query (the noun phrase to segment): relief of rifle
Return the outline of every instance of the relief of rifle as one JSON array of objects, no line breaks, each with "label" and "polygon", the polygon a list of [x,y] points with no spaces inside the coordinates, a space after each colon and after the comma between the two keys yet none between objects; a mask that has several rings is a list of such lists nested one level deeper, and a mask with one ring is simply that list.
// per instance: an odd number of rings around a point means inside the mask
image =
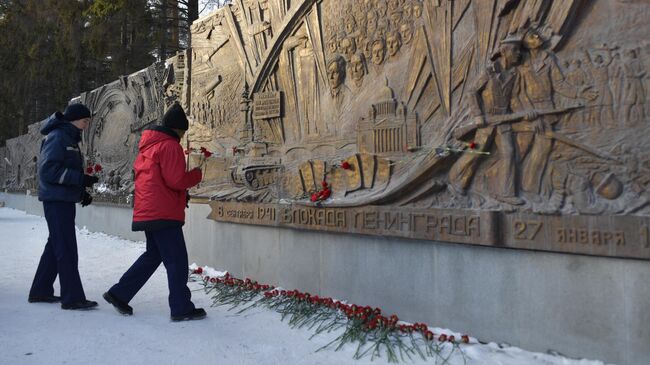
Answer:
[{"label": "relief of rifle", "polygon": [[486,116],[486,124],[480,125],[482,124],[471,123],[467,125],[456,128],[452,134],[454,138],[461,140],[468,134],[479,128],[492,127],[502,124],[519,122],[528,116],[532,114],[537,117],[554,114],[561,114],[566,112],[584,107],[583,103],[575,105],[568,106],[560,108],[535,110],[533,112],[521,112],[499,115]]},{"label": "relief of rifle", "polygon": [[[531,114],[530,112],[520,112],[508,114],[489,116],[485,125],[471,124],[457,128],[453,133],[454,138],[461,139],[471,132],[479,128],[499,126],[500,124],[517,122],[525,118]],[[553,139],[559,142],[581,150],[594,156],[619,163],[623,163],[619,159],[604,152],[597,150],[572,139],[565,135],[551,130],[541,132],[541,135],[549,139]],[[534,114],[536,117],[553,114],[559,114],[584,107],[583,103],[555,109],[536,110]],[[535,132],[533,127],[524,125],[518,131]]]},{"label": "relief of rifle", "polygon": [[597,157],[618,163],[623,165],[623,162],[617,158],[606,153],[598,150],[594,148],[590,147],[567,136],[558,132],[550,130],[548,130],[541,132],[542,136],[548,139],[551,139],[556,141],[578,149]]}]

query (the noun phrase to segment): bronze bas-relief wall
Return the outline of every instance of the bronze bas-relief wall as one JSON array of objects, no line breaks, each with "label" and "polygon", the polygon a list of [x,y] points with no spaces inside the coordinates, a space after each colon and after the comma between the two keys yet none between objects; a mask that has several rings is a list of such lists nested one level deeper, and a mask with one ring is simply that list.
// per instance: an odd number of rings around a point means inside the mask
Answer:
[{"label": "bronze bas-relief wall", "polygon": [[0,176],[2,179],[0,186],[10,191],[28,191],[33,194],[37,192],[38,186],[38,178],[37,174],[38,166],[38,159],[41,141],[41,136],[39,130],[40,124],[36,123],[28,126],[28,133],[6,141],[6,145],[0,155],[2,167],[0,169]]},{"label": "bronze bas-relief wall", "polygon": [[[183,143],[191,166],[202,166],[205,179],[191,194],[213,206],[212,219],[231,222],[621,257],[650,259],[650,154],[648,150],[650,67],[649,25],[650,5],[645,1],[423,0],[237,0],[192,25],[192,49],[73,99],[87,104],[95,114],[91,129],[85,133],[83,146],[89,165],[102,164],[96,200],[128,205],[133,186],[131,171],[141,130],[159,119],[166,106],[179,101],[190,113],[190,129]],[[27,134],[7,142],[0,171],[5,189],[34,190],[36,160],[40,139],[36,123]],[[213,152],[213,156],[202,158],[201,146]]]},{"label": "bronze bas-relief wall", "polygon": [[100,184],[95,187],[95,198],[99,202],[127,205],[131,203],[133,188],[132,166],[137,154],[137,146],[143,129],[152,124],[158,122],[166,106],[176,101],[181,102],[181,92],[176,91],[183,82],[177,78],[177,70],[182,70],[182,56],[177,56],[164,63],[157,63],[143,70],[122,77],[118,80],[102,87],[83,94],[70,102],[81,102],[88,106],[93,113],[93,122],[83,137],[83,149],[87,166],[101,165],[102,171],[94,172],[100,179]]},{"label": "bronze bas-relief wall", "polygon": [[[649,220],[650,155],[647,141],[650,46],[647,40],[650,3],[613,0],[581,1],[425,0],[361,0],[329,1],[239,0],[192,25],[191,113],[193,120],[189,135],[190,162],[203,168],[207,177],[194,192],[212,204],[212,220],[416,238],[487,245],[650,259]],[[200,146],[216,153],[205,160],[198,152]]]},{"label": "bronze bas-relief wall", "polygon": [[[99,88],[82,94],[69,102],[82,102],[90,108],[93,114],[93,121],[89,130],[84,132],[81,147],[87,167],[93,167],[92,173],[97,175],[100,179],[94,190],[95,202],[100,202],[130,205],[133,188],[132,166],[137,152],[137,146],[142,130],[149,125],[158,121],[167,106],[176,101],[184,102],[182,95],[183,88],[184,58],[180,55],[170,59],[165,63],[158,63]],[[36,194],[38,187],[38,159],[42,137],[40,133],[41,122],[28,125],[28,133],[9,140],[0,153],[1,163],[0,170],[1,186],[10,191],[29,191]],[[101,170],[95,171],[95,165],[101,166]]]}]

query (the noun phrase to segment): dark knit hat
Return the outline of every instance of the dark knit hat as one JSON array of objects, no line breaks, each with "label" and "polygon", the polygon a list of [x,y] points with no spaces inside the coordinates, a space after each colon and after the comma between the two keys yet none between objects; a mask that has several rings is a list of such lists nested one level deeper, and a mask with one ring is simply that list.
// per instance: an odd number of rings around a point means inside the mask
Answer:
[{"label": "dark knit hat", "polygon": [[162,125],[169,128],[182,130],[186,131],[189,127],[189,123],[185,113],[182,107],[177,103],[175,103],[169,107],[163,116],[162,121]]},{"label": "dark knit hat", "polygon": [[68,121],[74,121],[82,119],[91,117],[91,111],[83,104],[78,103],[76,104],[71,104],[67,106],[63,114],[64,119]]}]

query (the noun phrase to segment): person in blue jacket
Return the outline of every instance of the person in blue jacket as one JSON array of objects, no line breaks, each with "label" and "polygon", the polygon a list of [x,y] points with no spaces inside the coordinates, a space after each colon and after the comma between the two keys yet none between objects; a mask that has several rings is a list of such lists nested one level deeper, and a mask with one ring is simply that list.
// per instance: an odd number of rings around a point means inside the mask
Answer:
[{"label": "person in blue jacket", "polygon": [[[40,132],[45,136],[42,142],[38,168],[39,190],[39,200],[43,202],[44,213],[49,231],[49,236],[42,255],[31,287],[28,299],[30,303],[40,302],[51,303],[61,302],[62,309],[89,309],[97,306],[97,302],[86,300],[78,269],[78,258],[75,228],[76,203],[80,201],[83,208],[92,202],[92,198],[85,188],[90,187],[98,181],[97,177],[85,174],[83,168],[83,158],[78,145],[83,130],[87,129],[91,121],[91,111],[82,104],[70,104],[63,113],[57,112],[42,122]],[[61,296],[55,296],[53,285],[58,273],[61,292]]]}]

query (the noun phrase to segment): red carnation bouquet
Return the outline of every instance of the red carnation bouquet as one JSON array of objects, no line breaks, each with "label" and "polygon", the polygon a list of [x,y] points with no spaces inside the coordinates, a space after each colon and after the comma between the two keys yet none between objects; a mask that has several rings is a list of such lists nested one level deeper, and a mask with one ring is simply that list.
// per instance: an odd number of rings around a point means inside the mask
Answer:
[{"label": "red carnation bouquet", "polygon": [[103,167],[99,164],[98,163],[94,165],[90,164],[86,167],[86,174],[90,175],[94,175],[100,173],[102,170],[103,172]]},{"label": "red carnation bouquet", "polygon": [[207,158],[211,157],[214,153],[210,151],[206,148],[202,146],[198,149],[198,150],[190,148],[184,150],[185,155],[189,155],[193,153],[199,153],[200,155],[200,159],[199,164],[197,167],[201,168],[205,162]]},{"label": "red carnation bouquet", "polygon": [[206,148],[202,146],[203,147],[200,147],[201,158],[198,167],[201,168],[207,159],[213,155],[213,153]]}]

